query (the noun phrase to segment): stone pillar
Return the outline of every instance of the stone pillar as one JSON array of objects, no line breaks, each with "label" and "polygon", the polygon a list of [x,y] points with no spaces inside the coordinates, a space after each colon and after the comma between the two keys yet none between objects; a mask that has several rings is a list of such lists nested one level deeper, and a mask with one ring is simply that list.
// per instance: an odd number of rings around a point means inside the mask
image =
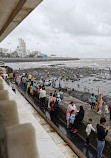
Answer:
[{"label": "stone pillar", "polygon": [[7,90],[0,90],[0,101],[5,100],[9,100],[9,94]]},{"label": "stone pillar", "polygon": [[0,90],[4,90],[4,86],[0,81]]},{"label": "stone pillar", "polygon": [[36,142],[35,131],[33,127],[30,123],[25,123],[27,124],[14,125],[16,126],[8,127],[6,130],[6,148],[7,158],[39,158],[38,150],[37,149]]}]

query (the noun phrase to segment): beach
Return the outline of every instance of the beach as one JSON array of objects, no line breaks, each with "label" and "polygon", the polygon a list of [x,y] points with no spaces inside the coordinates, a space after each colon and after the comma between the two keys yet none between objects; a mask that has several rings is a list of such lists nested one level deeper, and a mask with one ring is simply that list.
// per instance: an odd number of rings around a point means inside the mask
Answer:
[{"label": "beach", "polygon": [[7,65],[13,68],[13,69],[21,74],[25,72],[29,72],[27,73],[30,74],[35,78],[39,80],[44,78],[47,82],[51,80],[55,80],[55,87],[58,88],[60,83],[62,88],[68,87],[67,88],[69,93],[73,96],[83,101],[87,101],[91,94],[93,93],[97,96],[102,93],[106,101],[111,101],[111,68],[111,59],[80,59],[82,60],[72,61],[61,61],[37,62],[33,62],[11,63],[7,63]]}]

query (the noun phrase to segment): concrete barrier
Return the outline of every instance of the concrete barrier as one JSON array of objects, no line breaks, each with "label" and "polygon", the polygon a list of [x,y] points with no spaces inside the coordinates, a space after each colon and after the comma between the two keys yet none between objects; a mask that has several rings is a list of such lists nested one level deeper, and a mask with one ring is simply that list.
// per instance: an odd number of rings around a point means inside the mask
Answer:
[{"label": "concrete barrier", "polygon": [[9,126],[6,130],[6,153],[7,153],[6,157],[9,158],[39,158],[39,156],[36,144],[35,131],[33,127],[30,123],[28,123],[26,124],[17,125],[10,127]]},{"label": "concrete barrier", "polygon": [[0,101],[0,123],[3,123],[5,127],[14,125],[18,123],[19,123],[18,113],[17,108],[16,102],[13,100],[9,100],[5,101]]},{"label": "concrete barrier", "polygon": [[0,90],[0,101],[5,100],[9,100],[9,94],[7,90]]},{"label": "concrete barrier", "polygon": [[3,84],[3,82],[1,78],[0,79],[0,84]]},{"label": "concrete barrier", "polygon": [[16,102],[12,100],[6,100],[4,101],[0,101],[0,146],[3,156],[6,157],[4,156],[5,152],[4,146],[5,134],[5,129],[10,126],[12,126],[18,124],[19,124],[18,114]]},{"label": "concrete barrier", "polygon": [[0,85],[0,90],[4,90],[4,86],[1,82]]}]

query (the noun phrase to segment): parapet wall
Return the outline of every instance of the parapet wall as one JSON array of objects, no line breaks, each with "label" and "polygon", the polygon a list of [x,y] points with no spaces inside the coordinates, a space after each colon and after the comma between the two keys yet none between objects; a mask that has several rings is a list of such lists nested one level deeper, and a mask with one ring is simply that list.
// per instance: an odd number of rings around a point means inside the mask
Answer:
[{"label": "parapet wall", "polygon": [[4,90],[3,82],[1,78],[0,81],[0,157],[3,158],[31,158],[31,157],[35,158],[39,158],[39,156],[35,140],[35,130],[31,124],[29,123],[20,124],[18,115],[18,111],[16,102],[13,100],[9,100],[9,94],[7,90]]}]

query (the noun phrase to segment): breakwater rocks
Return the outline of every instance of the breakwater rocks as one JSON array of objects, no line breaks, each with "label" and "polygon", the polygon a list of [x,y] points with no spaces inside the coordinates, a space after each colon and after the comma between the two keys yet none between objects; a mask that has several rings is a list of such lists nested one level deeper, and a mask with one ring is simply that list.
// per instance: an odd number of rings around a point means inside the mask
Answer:
[{"label": "breakwater rocks", "polygon": [[38,80],[43,79],[47,81],[48,82],[52,82],[54,79],[55,83],[55,88],[59,88],[59,82],[63,90],[66,86],[69,94],[83,101],[87,102],[92,93],[93,93],[97,96],[95,97],[98,98],[98,95],[103,93],[104,99],[107,101],[111,101],[111,75],[109,70],[104,70],[106,69],[100,70],[102,69],[96,69],[87,67],[79,68],[69,68],[62,65],[63,66],[58,65],[48,66],[47,67],[30,69],[19,70],[20,75],[21,74],[25,72],[29,72],[27,73],[30,74]]},{"label": "breakwater rocks", "polygon": [[2,58],[2,61],[5,62],[39,62],[52,61],[62,61],[75,60],[79,60],[79,58],[64,58],[60,57],[62,58]]}]

